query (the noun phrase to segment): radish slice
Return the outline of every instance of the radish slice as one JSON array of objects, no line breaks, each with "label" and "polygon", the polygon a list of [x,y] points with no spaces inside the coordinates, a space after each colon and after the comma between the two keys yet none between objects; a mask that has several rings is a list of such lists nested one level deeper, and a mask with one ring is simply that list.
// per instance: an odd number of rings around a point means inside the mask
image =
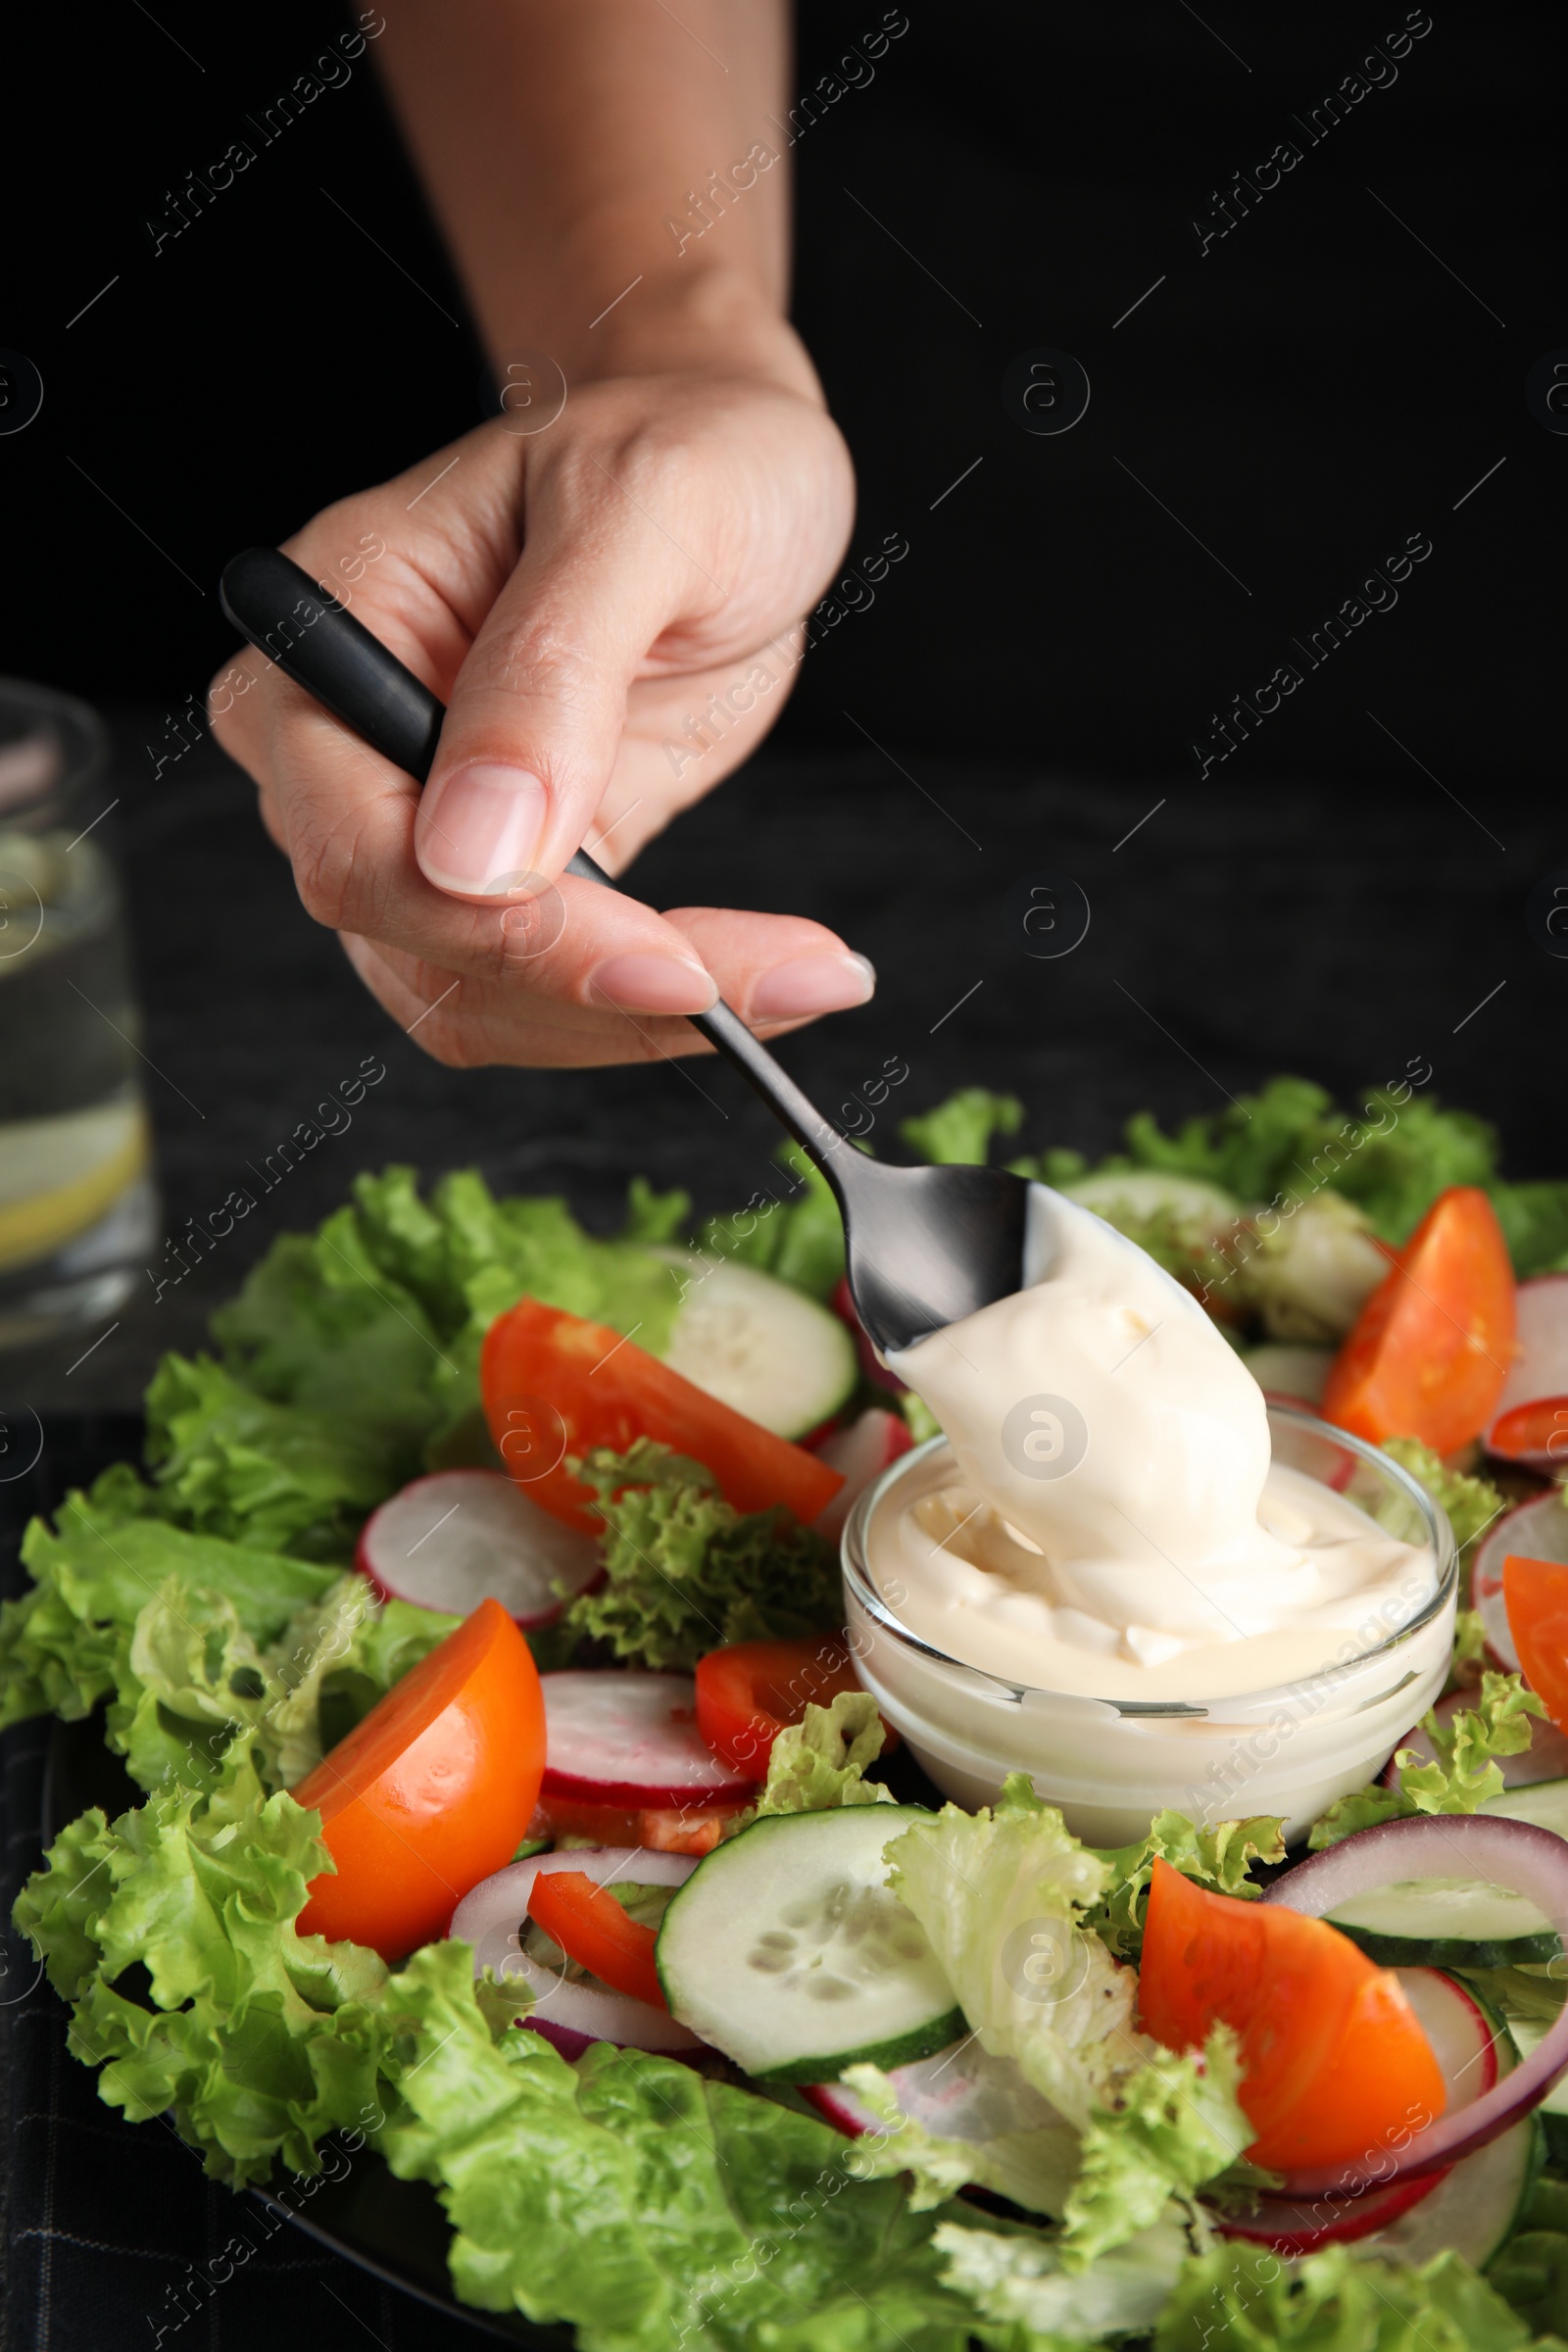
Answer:
[{"label": "radish slice", "polygon": [[1504,1670],[1520,1672],[1520,1662],[1507,1618],[1502,1580],[1503,1563],[1510,1553],[1568,1564],[1568,1512],[1560,1493],[1554,1491],[1516,1507],[1494,1522],[1479,1544],[1472,1569],[1471,1601],[1482,1617],[1488,1646]]},{"label": "radish slice", "polygon": [[[1320,1919],[1359,1895],[1424,1877],[1469,1877],[1516,1892],[1535,1905],[1560,1936],[1568,1933],[1568,1842],[1537,1825],[1494,1816],[1419,1816],[1369,1828],[1299,1863],[1273,1884],[1260,1899]],[[1285,2175],[1284,2193],[1291,2198],[1349,2197],[1446,2167],[1497,2137],[1538,2104],[1568,2065],[1568,2013],[1566,2007],[1526,2061],[1470,2103],[1446,2114],[1396,2146],[1397,2133],[1362,2162],[1303,2169]]]},{"label": "radish slice", "polygon": [[747,1797],[754,1784],[712,1753],[697,1729],[694,1681],[689,1676],[615,1670],[552,1672],[541,1677],[547,1720],[547,1760],[542,1788],[543,1796],[634,1808],[702,1807]]},{"label": "radish slice", "polygon": [[644,1885],[680,1886],[696,1867],[696,1858],[640,1848],[560,1850],[508,1866],[473,1888],[456,1908],[447,1934],[473,1945],[475,1977],[488,1965],[503,1981],[514,1981],[534,1993],[533,2006],[519,2009],[517,2021],[546,2034],[569,2059],[596,2039],[652,2051],[681,2051],[701,2046],[699,2038],[661,2009],[587,1979],[573,1981],[533,1960],[521,1947],[535,1877],[558,1870],[580,1871],[602,1886],[620,1880]]},{"label": "radish slice", "polygon": [[597,1541],[548,1515],[503,1472],[463,1467],[414,1481],[372,1513],[362,1532],[355,1561],[381,1596],[466,1617],[486,1597],[494,1597],[523,1629],[548,1624],[600,1574]]},{"label": "radish slice", "polygon": [[1441,1970],[1425,1967],[1401,1967],[1395,1971],[1443,2073],[1447,2098],[1446,2117],[1454,2115],[1494,2088],[1499,2077],[1499,2032],[1471,1993],[1457,1979]]},{"label": "radish slice", "polygon": [[[1568,1273],[1539,1276],[1519,1285],[1516,1293],[1517,1351],[1484,1440],[1486,1450],[1551,1474],[1568,1468]],[[1521,1407],[1552,1398],[1563,1401],[1563,1418],[1544,1443],[1520,1445],[1501,1425]]]},{"label": "radish slice", "polygon": [[814,1449],[822,1460],[841,1473],[845,1483],[813,1523],[816,1531],[834,1543],[840,1539],[851,1509],[859,1495],[894,1460],[913,1446],[912,1434],[903,1416],[878,1407],[869,1407],[849,1427],[836,1431]]},{"label": "radish slice", "polygon": [[[1521,1753],[1496,1758],[1506,1788],[1568,1778],[1568,1739],[1546,1720],[1531,1719],[1532,1745]],[[1444,1728],[1449,1727],[1456,1712],[1473,1705],[1479,1693],[1462,1690],[1450,1692],[1437,1702],[1433,1711]],[[1422,1725],[1418,1723],[1399,1742],[1399,1747],[1413,1749],[1422,1764],[1435,1760],[1436,1752]],[[1383,1786],[1394,1788],[1398,1781],[1393,1756],[1380,1777]]]},{"label": "radish slice", "polygon": [[[1060,2124],[1059,2117],[1009,2059],[987,2054],[972,2035],[929,2057],[892,2070],[888,2078],[905,2115],[935,2134],[973,2143]],[[879,2121],[852,2091],[837,2082],[801,2085],[802,2095],[840,2131],[853,2137],[879,2129]]]}]

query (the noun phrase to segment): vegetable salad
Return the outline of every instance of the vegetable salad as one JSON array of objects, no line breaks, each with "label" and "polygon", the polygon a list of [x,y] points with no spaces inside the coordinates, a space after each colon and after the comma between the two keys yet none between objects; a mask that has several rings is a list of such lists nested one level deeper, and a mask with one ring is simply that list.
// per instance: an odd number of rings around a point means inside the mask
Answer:
[{"label": "vegetable salad", "polygon": [[[572,2323],[586,2352],[692,2345],[1030,2352],[1147,2339],[1162,2352],[1292,2344],[1507,2352],[1568,2326],[1568,2135],[1547,2095],[1449,2172],[1351,2197],[1367,2226],[1289,2203],[1293,2166],[1359,2159],[1397,2115],[1455,2113],[1558,2030],[1563,1986],[1549,1933],[1448,1935],[1394,1905],[1375,1931],[1293,1909],[1277,1821],[1155,1817],[1145,1839],[1112,1853],[1084,1847],[1019,1775],[991,1809],[899,1803],[883,1778],[892,1744],[843,1647],[835,1533],[849,1493],[926,1428],[916,1400],[893,1396],[845,1307],[839,1218],[824,1182],[791,1147],[774,1189],[692,1230],[689,1200],[633,1183],[623,1232],[596,1239],[557,1200],[495,1200],[477,1176],[366,1175],[316,1236],[284,1236],[215,1321],[213,1356],[164,1359],[149,1390],[145,1475],[122,1464],[26,1535],[31,1590],[0,1616],[0,1721],[95,1713],[145,1799],[112,1823],[93,1809],[63,1831],[17,1905],[107,2101],[139,2122],[169,2111],[213,2177],[236,2186],[318,2170],[334,2133],[435,2186],[451,2222],[454,2291],[472,2305]],[[1513,1494],[1552,1495],[1540,1393],[1526,1449],[1492,1451],[1500,1388],[1462,1350],[1435,1402],[1408,1376],[1432,1342],[1410,1319],[1417,1292],[1501,1331],[1517,1285],[1568,1270],[1568,1184],[1508,1184],[1484,1123],[1439,1106],[1412,1077],[1370,1093],[1353,1119],[1296,1078],[1167,1138],[1146,1117],[1099,1169],[1059,1148],[1011,1163],[1096,1207],[1194,1288],[1269,1387],[1319,1396],[1429,1486],[1473,1559]],[[1568,1776],[1534,1741],[1556,1737],[1553,1559],[1510,1553],[1494,1609],[1462,1614],[1451,1695],[1375,1786],[1338,1803],[1310,1834],[1320,1857],[1438,1815],[1527,1818],[1568,1840]],[[488,1480],[487,1543],[527,1546],[550,1522],[548,1606],[422,1605],[445,1479]],[[1023,1125],[1012,1100],[970,1090],[902,1129],[925,1157],[976,1161]],[[553,1985],[601,2002],[612,2027],[553,2024]],[[595,1553],[562,1575],[566,1528]]]}]

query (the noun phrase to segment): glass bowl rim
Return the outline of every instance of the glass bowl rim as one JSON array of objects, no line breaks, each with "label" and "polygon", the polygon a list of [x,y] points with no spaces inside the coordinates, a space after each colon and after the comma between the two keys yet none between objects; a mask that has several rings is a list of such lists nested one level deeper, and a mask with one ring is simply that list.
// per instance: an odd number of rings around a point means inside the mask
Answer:
[{"label": "glass bowl rim", "polygon": [[949,1442],[941,1433],[896,1458],[858,1497],[848,1518],[841,1543],[841,1568],[848,1593],[897,1643],[1011,1703],[1037,1699],[1104,1706],[1119,1715],[1148,1719],[1205,1719],[1214,1707],[1258,1707],[1298,1697],[1303,1689],[1347,1679],[1372,1660],[1399,1648],[1442,1613],[1458,1589],[1458,1551],[1446,1514],[1414,1476],[1383,1449],[1310,1412],[1268,1401],[1268,1424],[1293,1428],[1350,1452],[1376,1470],[1412,1502],[1428,1529],[1438,1570],[1435,1592],[1419,1612],[1395,1632],[1348,1660],[1337,1659],[1293,1683],[1226,1695],[1205,1703],[1195,1700],[1134,1700],[1063,1693],[998,1676],[939,1648],[906,1627],[872,1585],[864,1559],[864,1532],[888,1489]]}]

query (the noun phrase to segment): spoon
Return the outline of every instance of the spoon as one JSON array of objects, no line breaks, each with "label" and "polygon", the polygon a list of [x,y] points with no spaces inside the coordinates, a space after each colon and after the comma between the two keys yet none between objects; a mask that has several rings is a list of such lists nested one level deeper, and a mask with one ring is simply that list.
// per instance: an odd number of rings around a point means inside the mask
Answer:
[{"label": "spoon", "polygon": [[[849,1288],[860,1322],[885,1356],[1022,1288],[1028,1184],[1004,1170],[973,1166],[893,1167],[867,1157],[831,1124],[729,1006],[720,1001],[710,1011],[687,1017],[736,1066],[829,1181],[844,1219]],[[422,784],[430,772],[445,712],[443,705],[350,612],[324,596],[302,568],[275,549],[254,548],[235,557],[221,573],[220,600],[227,617],[253,645],[377,752]],[[616,889],[612,879],[580,848],[567,862],[567,872]]]}]

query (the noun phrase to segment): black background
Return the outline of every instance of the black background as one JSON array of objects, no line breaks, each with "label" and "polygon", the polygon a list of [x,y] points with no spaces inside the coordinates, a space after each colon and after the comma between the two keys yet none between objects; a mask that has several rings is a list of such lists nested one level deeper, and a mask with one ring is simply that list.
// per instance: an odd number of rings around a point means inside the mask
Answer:
[{"label": "black background", "polygon": [[[1568,341],[1560,291],[1560,8],[1438,6],[1431,32],[1314,147],[1296,122],[1405,19],[1399,5],[1193,12],[1175,0],[1087,10],[1012,0],[983,10],[911,2],[907,30],[798,137],[798,316],[859,466],[861,513],[852,553],[902,529],[912,552],[870,612],[847,621],[809,669],[784,724],[794,744],[857,743],[846,708],[880,740],[1114,772],[1184,768],[1210,712],[1252,686],[1413,531],[1436,550],[1392,611],[1374,618],[1231,763],[1233,773],[1364,786],[1417,772],[1366,710],[1454,793],[1500,810],[1557,778],[1552,627],[1568,449],[1528,416],[1522,387],[1532,361]],[[241,544],[281,537],[335,495],[400,468],[478,420],[479,351],[377,93],[372,49],[269,146],[247,125],[349,21],[321,5],[220,9],[172,1],[69,16],[33,10],[9,110],[9,255],[0,340],[34,360],[46,383],[38,421],[0,449],[7,520],[7,667],[100,697],[197,698],[230,642],[213,594],[220,563]],[[1031,438],[1004,413],[1000,380],[1016,354],[1045,345],[1075,353],[1094,386],[1084,422],[1060,438]],[[882,21],[881,7],[808,0],[796,85],[806,93]],[[1302,162],[1201,257],[1190,222],[1285,137]],[[173,194],[240,136],[257,162],[154,254]]]}]

